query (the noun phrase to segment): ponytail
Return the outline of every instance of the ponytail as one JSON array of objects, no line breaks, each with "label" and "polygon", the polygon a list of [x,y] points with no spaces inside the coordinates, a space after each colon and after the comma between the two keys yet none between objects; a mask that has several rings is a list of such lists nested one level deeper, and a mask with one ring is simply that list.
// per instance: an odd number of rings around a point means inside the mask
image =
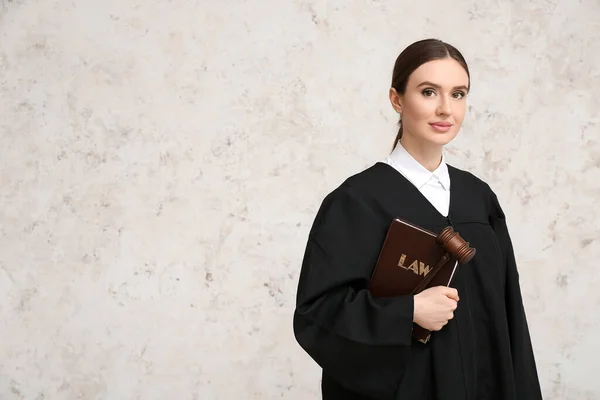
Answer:
[{"label": "ponytail", "polygon": [[401,121],[399,123],[399,129],[393,145],[392,149],[393,151],[402,137],[403,131],[403,129]]}]

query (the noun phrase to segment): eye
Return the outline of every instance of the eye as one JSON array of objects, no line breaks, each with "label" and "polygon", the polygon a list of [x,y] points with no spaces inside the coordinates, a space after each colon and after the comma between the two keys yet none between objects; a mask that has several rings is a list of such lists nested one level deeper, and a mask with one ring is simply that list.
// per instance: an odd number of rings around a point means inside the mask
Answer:
[{"label": "eye", "polygon": [[462,91],[457,91],[459,92],[455,92],[453,95],[455,98],[460,99],[464,98],[466,95],[466,93]]},{"label": "eye", "polygon": [[427,97],[433,97],[431,96],[435,95],[435,91],[433,89],[429,88],[422,90],[422,94]]}]

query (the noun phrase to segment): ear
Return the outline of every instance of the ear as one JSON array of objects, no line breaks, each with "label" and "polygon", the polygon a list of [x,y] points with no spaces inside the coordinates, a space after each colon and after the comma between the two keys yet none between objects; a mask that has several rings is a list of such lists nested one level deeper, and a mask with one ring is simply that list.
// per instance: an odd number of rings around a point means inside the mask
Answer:
[{"label": "ear", "polygon": [[402,114],[402,100],[400,94],[397,93],[396,89],[392,87],[389,91],[389,98],[392,105],[392,106],[397,113]]}]

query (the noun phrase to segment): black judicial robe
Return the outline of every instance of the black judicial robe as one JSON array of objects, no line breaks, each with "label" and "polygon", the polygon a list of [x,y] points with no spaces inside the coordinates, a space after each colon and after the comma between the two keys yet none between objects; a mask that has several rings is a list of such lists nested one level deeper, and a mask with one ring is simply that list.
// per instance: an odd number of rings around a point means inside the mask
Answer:
[{"label": "black judicial robe", "polygon": [[[542,398],[530,336],[523,306],[516,263],[504,215],[496,196],[487,184],[470,173],[448,166],[451,183],[449,217],[445,217],[402,175],[387,164],[379,162],[349,178],[324,198],[310,231],[299,278],[296,307],[293,319],[294,334],[298,343],[322,369],[321,391],[324,400],[417,400],[536,400]],[[478,251],[472,261],[459,267],[451,283],[458,291],[460,299],[453,319],[439,331],[433,333],[429,343],[423,344],[412,339],[413,313],[413,297],[374,298],[366,289],[390,222],[395,217],[403,218],[438,233],[449,224]]]}]

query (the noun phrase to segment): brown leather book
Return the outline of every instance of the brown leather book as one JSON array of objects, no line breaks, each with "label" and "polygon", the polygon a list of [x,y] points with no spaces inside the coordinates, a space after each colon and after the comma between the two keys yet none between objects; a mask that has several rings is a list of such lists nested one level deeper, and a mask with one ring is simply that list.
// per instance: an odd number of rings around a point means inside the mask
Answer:
[{"label": "brown leather book", "polygon": [[[394,219],[391,223],[382,247],[369,284],[369,290],[375,297],[394,297],[404,295],[414,295],[430,287],[443,285],[449,286],[457,266],[459,257],[448,251],[440,241],[440,236],[430,231],[404,220]],[[431,332],[415,323],[413,327],[413,337],[423,343],[428,343]],[[473,256],[475,249],[471,249],[468,255],[468,259]],[[464,250],[460,255],[461,261],[464,257]],[[450,235],[459,236],[455,232]],[[446,228],[452,232],[451,228]]]}]

